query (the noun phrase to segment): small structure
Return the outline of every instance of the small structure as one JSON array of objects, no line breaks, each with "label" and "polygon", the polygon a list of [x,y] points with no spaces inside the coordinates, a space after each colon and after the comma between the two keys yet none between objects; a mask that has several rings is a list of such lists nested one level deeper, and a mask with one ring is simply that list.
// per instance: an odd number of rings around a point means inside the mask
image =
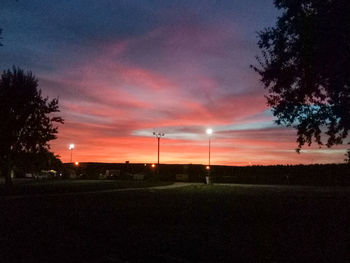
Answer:
[{"label": "small structure", "polygon": [[57,172],[54,170],[42,170],[41,172],[36,174],[35,172],[34,174],[34,178],[37,179],[54,179],[52,178],[56,177]]},{"label": "small structure", "polygon": [[71,179],[75,179],[77,178],[76,171],[73,169],[67,169],[66,174],[67,178]]},{"label": "small structure", "polygon": [[189,179],[189,178],[188,174],[176,174],[176,181],[188,181]]},{"label": "small structure", "polygon": [[106,178],[116,178],[120,177],[121,173],[121,171],[119,170],[106,170]]},{"label": "small structure", "polygon": [[34,174],[32,173],[25,173],[25,176],[23,177],[28,178],[34,178]]},{"label": "small structure", "polygon": [[137,174],[133,174],[132,178],[134,179],[132,180],[144,180],[145,176],[144,174],[139,173]]},{"label": "small structure", "polygon": [[99,175],[99,179],[107,179],[107,177],[106,173],[104,174],[100,173]]}]

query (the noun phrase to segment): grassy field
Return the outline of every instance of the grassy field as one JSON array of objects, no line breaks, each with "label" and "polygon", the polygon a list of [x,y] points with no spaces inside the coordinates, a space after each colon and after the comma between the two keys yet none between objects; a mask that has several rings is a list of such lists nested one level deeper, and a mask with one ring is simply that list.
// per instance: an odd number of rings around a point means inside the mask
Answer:
[{"label": "grassy field", "polygon": [[0,197],[0,208],[2,212],[0,219],[0,262],[306,262],[350,262],[350,193],[349,188],[304,188],[282,187],[197,185],[182,188],[161,190],[142,190],[122,192],[78,195],[37,197],[33,196],[12,200]]},{"label": "grassy field", "polygon": [[[139,188],[173,184],[171,182],[139,181],[113,180],[43,180],[21,179],[15,179],[14,184],[13,195],[26,195],[56,193],[63,193],[84,192],[104,190],[120,189],[129,188]],[[0,184],[0,195],[5,195],[5,187],[4,183]]]}]

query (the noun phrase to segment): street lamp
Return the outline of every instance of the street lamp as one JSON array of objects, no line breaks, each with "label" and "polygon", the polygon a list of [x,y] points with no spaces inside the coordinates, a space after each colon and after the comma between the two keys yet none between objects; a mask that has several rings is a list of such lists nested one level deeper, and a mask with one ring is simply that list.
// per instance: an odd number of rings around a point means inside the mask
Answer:
[{"label": "street lamp", "polygon": [[213,132],[214,131],[210,128],[209,127],[206,131],[207,134],[209,138],[209,156],[208,160],[209,158],[208,163],[209,168],[210,166],[210,157],[211,143],[211,136]]},{"label": "street lamp", "polygon": [[209,138],[209,142],[208,157],[208,166],[206,168],[208,172],[208,174],[206,178],[206,183],[208,184],[212,183],[210,181],[210,166],[211,162],[210,164],[211,150],[211,136],[213,132],[214,131],[210,128],[209,127],[206,131],[207,134]]},{"label": "street lamp", "polygon": [[159,161],[160,147],[160,138],[164,136],[166,134],[162,133],[158,132],[159,133],[153,132],[153,135],[156,136],[158,143],[158,160],[157,164],[158,162],[158,168],[159,166]]},{"label": "street lamp", "polygon": [[72,154],[73,150],[75,147],[75,145],[74,144],[70,144],[69,147],[70,152],[71,152],[70,157],[70,161],[72,164]]}]

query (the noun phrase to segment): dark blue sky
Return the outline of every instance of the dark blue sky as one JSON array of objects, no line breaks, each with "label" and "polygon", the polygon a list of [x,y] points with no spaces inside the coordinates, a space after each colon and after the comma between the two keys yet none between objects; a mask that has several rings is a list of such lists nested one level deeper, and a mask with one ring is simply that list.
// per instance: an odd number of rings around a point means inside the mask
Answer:
[{"label": "dark blue sky", "polygon": [[[161,27],[185,27],[189,25],[195,25],[202,28],[211,27],[224,27],[230,24],[237,27],[247,45],[255,49],[256,37],[256,32],[266,26],[273,25],[277,13],[270,0],[256,1],[252,0],[240,1],[154,1],[106,1],[102,0],[62,1],[49,1],[35,0],[27,1],[1,0],[0,23],[4,30],[4,41],[5,47],[2,62],[7,67],[13,64],[21,64],[33,67],[32,63],[36,60],[34,56],[41,60],[45,56],[56,58],[63,54],[72,55],[82,49],[96,53],[96,46],[108,41],[123,40],[144,35]],[[50,59],[46,57],[47,64],[51,64]]]}]

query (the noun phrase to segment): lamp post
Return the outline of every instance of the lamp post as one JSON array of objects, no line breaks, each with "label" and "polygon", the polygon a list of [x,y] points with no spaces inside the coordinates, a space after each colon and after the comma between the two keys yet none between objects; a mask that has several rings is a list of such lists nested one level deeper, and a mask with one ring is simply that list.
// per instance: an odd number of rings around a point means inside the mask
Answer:
[{"label": "lamp post", "polygon": [[213,132],[214,131],[210,128],[209,127],[206,131],[207,134],[209,138],[209,149],[208,164],[209,168],[210,166],[210,159],[211,155],[209,154],[211,154],[210,149],[211,151],[211,136]]},{"label": "lamp post", "polygon": [[159,133],[153,132],[153,135],[157,138],[158,144],[158,159],[157,163],[159,168],[159,164],[160,148],[160,138],[164,136],[166,134],[162,133],[158,132]]},{"label": "lamp post", "polygon": [[210,178],[210,170],[211,166],[210,168],[211,162],[210,163],[211,153],[211,136],[213,132],[214,131],[210,128],[209,127],[206,131],[207,134],[209,138],[208,143],[209,141],[208,146],[209,146],[208,149],[208,166],[206,168],[208,172],[208,175],[206,177],[206,183],[209,184],[211,183]]},{"label": "lamp post", "polygon": [[70,144],[69,146],[70,154],[70,161],[72,164],[72,156],[73,150],[75,147],[75,145],[74,144]]}]

